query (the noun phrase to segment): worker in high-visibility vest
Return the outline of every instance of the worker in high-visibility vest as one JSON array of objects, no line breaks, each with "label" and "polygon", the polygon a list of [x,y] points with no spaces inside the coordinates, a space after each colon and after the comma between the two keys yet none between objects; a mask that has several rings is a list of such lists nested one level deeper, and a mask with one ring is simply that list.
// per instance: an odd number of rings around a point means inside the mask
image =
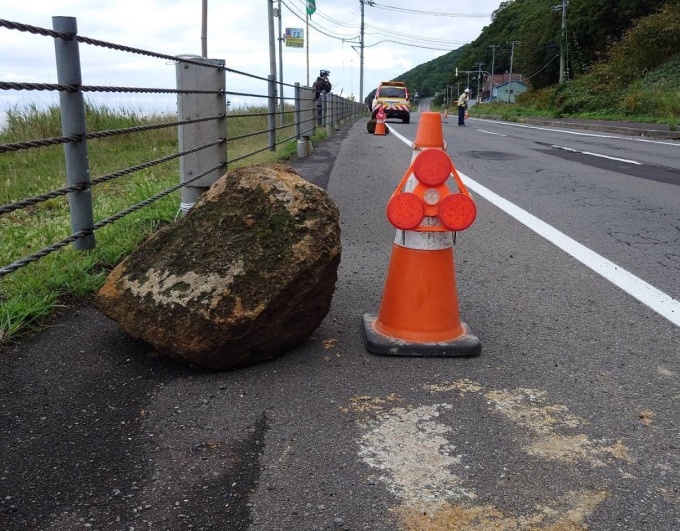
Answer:
[{"label": "worker in high-visibility vest", "polygon": [[468,105],[470,90],[469,88],[466,88],[459,98],[457,103],[458,105],[458,126],[465,126],[465,115]]}]

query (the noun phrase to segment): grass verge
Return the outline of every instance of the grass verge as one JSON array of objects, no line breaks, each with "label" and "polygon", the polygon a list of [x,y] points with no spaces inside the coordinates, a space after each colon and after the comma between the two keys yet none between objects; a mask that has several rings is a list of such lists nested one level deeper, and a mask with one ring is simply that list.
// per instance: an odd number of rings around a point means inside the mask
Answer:
[{"label": "grass verge", "polygon": [[[181,192],[177,191],[95,232],[97,246],[91,251],[79,251],[67,246],[0,278],[0,346],[48,326],[57,309],[66,305],[75,306],[89,299],[101,286],[111,268],[162,225],[172,222],[177,216]],[[0,215],[0,267],[4,267],[71,235],[68,200],[63,196]],[[0,191],[0,206],[63,187],[66,180],[63,146],[51,146],[0,154],[0,175],[4,181]],[[178,152],[177,129],[170,127],[88,141],[88,154],[92,179]],[[95,222],[105,219],[179,183],[179,158],[167,162],[94,186],[92,190]],[[59,109],[55,106],[42,110],[34,106],[9,109],[7,127],[0,134],[0,145],[61,136]],[[131,110],[114,110],[87,104],[86,109],[87,131],[105,131],[175,121],[175,116],[143,116]],[[253,131],[266,130],[266,116],[247,116],[265,112],[262,108],[231,112],[228,122],[229,139]],[[290,160],[297,152],[297,142],[293,140],[278,145],[275,152],[265,150],[232,164],[230,168],[259,163]],[[228,146],[229,159],[233,160],[267,147],[267,133],[230,142]],[[282,139],[293,137],[292,123],[278,132]],[[320,128],[311,141],[321,141],[327,136]]]}]

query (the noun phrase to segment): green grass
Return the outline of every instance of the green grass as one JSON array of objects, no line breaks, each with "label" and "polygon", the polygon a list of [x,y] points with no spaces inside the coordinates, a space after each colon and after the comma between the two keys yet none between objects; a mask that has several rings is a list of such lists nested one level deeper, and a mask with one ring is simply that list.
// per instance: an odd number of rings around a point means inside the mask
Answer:
[{"label": "green grass", "polygon": [[[100,288],[112,267],[133,250],[163,224],[171,223],[177,217],[180,198],[179,190],[158,201],[96,231],[96,248],[88,251],[78,251],[69,245],[0,278],[0,345],[45,327],[61,306],[80,304]],[[68,200],[63,196],[0,216],[0,268],[35,253],[71,234]],[[62,145],[0,153],[0,206],[66,186],[66,176]],[[138,133],[122,135],[87,141],[91,179],[178,152],[177,128],[169,127]],[[96,223],[177,184],[179,180],[179,158],[94,186],[92,190],[94,217]],[[62,136],[58,106],[45,109],[28,106],[9,109],[7,127],[0,135],[1,144]],[[147,124],[176,121],[174,115],[145,117],[134,111],[96,107],[86,104],[87,131],[113,130]],[[231,112],[227,127],[229,138],[267,129],[267,117],[245,117],[250,113],[265,112],[264,108]],[[258,163],[288,160],[298,151],[296,141],[280,144],[275,152],[266,150],[233,164],[230,168]],[[228,143],[228,158],[233,160],[267,146],[267,133]],[[294,129],[290,127],[278,132],[280,139],[294,136]],[[312,141],[322,140],[326,135],[324,130],[319,129]],[[292,122],[292,115],[286,114],[287,120]]]}]

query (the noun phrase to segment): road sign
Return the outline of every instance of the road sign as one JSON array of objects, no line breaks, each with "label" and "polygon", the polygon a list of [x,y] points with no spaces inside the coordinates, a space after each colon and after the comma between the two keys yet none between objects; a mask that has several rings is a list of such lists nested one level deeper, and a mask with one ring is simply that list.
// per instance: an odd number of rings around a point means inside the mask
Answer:
[{"label": "road sign", "polygon": [[285,41],[287,47],[304,47],[304,29],[300,28],[286,28]]}]

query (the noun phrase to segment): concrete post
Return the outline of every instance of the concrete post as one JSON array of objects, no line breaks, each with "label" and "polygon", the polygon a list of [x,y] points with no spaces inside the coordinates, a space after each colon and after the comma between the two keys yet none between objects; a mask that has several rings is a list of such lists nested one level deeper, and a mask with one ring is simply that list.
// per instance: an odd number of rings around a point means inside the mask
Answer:
[{"label": "concrete post", "polygon": [[[183,90],[220,91],[215,94],[178,94],[177,106],[179,120],[183,121],[222,115],[224,118],[191,124],[179,125],[178,130],[179,148],[180,152],[191,150],[227,137],[225,79],[224,60],[210,59],[192,56],[193,61],[219,66],[221,68],[207,67],[178,62],[176,66],[177,88]],[[180,157],[180,182],[185,182],[209,169],[227,161],[227,148],[225,143]],[[201,195],[220,177],[220,170],[215,170],[201,178],[181,188],[181,210],[184,216]]]}]

